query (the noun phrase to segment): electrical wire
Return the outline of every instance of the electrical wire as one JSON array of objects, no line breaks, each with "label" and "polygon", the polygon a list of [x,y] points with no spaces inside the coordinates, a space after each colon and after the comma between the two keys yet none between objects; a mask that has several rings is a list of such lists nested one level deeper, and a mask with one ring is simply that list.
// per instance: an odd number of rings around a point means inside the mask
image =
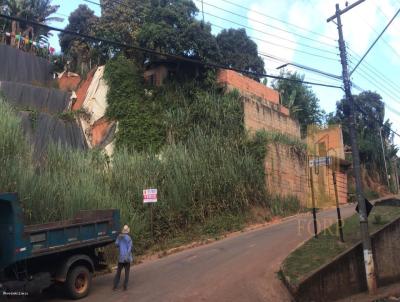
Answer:
[{"label": "electrical wire", "polygon": [[[240,23],[238,23],[232,20],[226,19],[208,12],[203,13],[210,16],[224,21],[229,22],[238,26],[259,32],[265,35],[271,36],[277,39],[283,40],[291,43],[312,49],[325,53],[328,53],[336,55],[338,54],[336,52],[320,48],[303,43],[299,42],[277,35],[271,33],[256,29]],[[277,43],[264,40],[259,38],[251,37],[252,39],[257,40],[268,43],[275,46],[291,50],[294,50],[304,54],[316,57],[327,60],[338,61],[338,59],[336,59],[322,55],[302,50],[298,50],[295,48]],[[83,1],[97,5],[101,6],[101,4],[90,0],[83,0]],[[222,29],[227,29],[217,24],[210,23],[211,25]],[[295,33],[281,29],[280,30],[293,34]],[[313,39],[316,41],[322,42],[317,40]],[[115,2],[115,0],[113,1],[110,2]],[[328,45],[332,47],[332,45]],[[197,1],[199,0],[194,0]],[[304,37],[307,38],[309,37]]]},{"label": "electrical wire", "polygon": [[[249,36],[251,39],[260,41],[274,46],[291,50],[304,54],[311,56],[316,57],[327,60],[334,61],[339,61],[338,57],[337,59],[310,52],[303,50],[301,50],[291,47],[276,43],[252,36]],[[226,29],[226,28],[221,26],[214,23],[209,22],[212,26],[217,27],[221,29]],[[257,30],[258,31],[265,34],[270,35],[272,34]],[[248,26],[238,24],[237,25],[245,27],[247,27]],[[205,12],[205,14],[211,15],[209,13]]]},{"label": "electrical wire", "polygon": [[[390,43],[387,42],[385,38],[382,37],[381,39],[385,44],[396,56],[400,58],[400,56],[399,54]],[[366,19],[361,17],[362,21],[373,31],[377,34],[379,34],[379,33]]]},{"label": "electrical wire", "polygon": [[[238,17],[246,19],[257,23],[274,29],[283,32],[288,33],[301,38],[317,43],[331,47],[333,47],[337,48],[335,45],[324,42],[298,33],[284,29],[274,25],[264,22],[258,20],[253,18],[250,18],[241,14],[236,13],[207,2],[205,1],[204,0],[204,4],[214,8]],[[200,1],[198,0],[193,0],[196,1]]]},{"label": "electrical wire", "polygon": [[[366,61],[365,60],[363,66],[370,71],[383,80],[394,89],[400,89],[396,87],[399,85],[393,82],[393,81],[384,74],[382,73],[372,65],[370,64]],[[360,56],[353,50],[349,47],[346,48],[349,50],[349,53],[348,53],[350,57],[354,57],[357,60],[361,59],[360,58]]]},{"label": "electrical wire", "polygon": [[376,76],[375,76],[363,67],[360,67],[360,71],[356,74],[360,74],[360,73],[367,77],[379,86],[374,86],[380,88],[378,89],[384,92],[388,95],[390,95],[393,100],[400,105],[400,101],[399,99],[398,101],[396,96],[399,95],[399,92],[386,85],[385,81]]},{"label": "electrical wire", "polygon": [[400,13],[400,9],[398,9],[395,14],[390,20],[383,30],[374,41],[372,44],[365,53],[360,60],[353,69],[350,73],[350,75],[353,73],[362,62],[376,44],[387,29],[392,23],[398,15]]},{"label": "electrical wire", "polygon": [[[360,76],[364,79],[370,84],[374,87],[379,90],[379,88],[375,83],[362,73],[360,73]],[[385,106],[393,113],[400,116],[400,111],[398,111],[395,109],[390,105],[389,106],[387,102],[384,102]],[[390,98],[390,99],[395,100],[395,99],[384,91],[381,90],[382,92],[383,93]],[[365,91],[364,89],[363,91]]]},{"label": "electrical wire", "polygon": [[[327,36],[315,31],[309,30],[311,29],[305,28],[300,26],[286,21],[270,15],[256,11],[254,12],[259,15],[281,23],[284,24],[288,25],[315,35],[322,37],[328,40],[337,42],[337,39],[332,37]],[[228,0],[220,0],[226,3],[228,3],[239,8],[243,9],[247,11],[251,11],[248,8],[242,5],[233,2]]]},{"label": "electrical wire", "polygon": [[364,65],[363,67],[360,67],[360,69],[357,74],[361,74],[364,78],[368,78],[368,79],[371,84],[373,80],[373,85],[379,90],[383,92],[387,95],[391,97],[395,102],[400,104],[399,100],[397,100],[396,96],[400,94],[399,93],[398,91],[386,85],[385,81],[376,76],[371,76],[371,73],[364,69]]},{"label": "electrical wire", "polygon": [[251,76],[262,78],[263,77],[289,81],[312,85],[327,87],[333,88],[342,89],[342,87],[333,85],[328,85],[324,84],[298,80],[286,78],[281,76],[275,76],[262,73],[258,73],[250,71],[223,65],[218,63],[210,62],[204,60],[194,59],[189,57],[161,52],[153,49],[132,45],[117,41],[114,41],[98,37],[79,33],[73,31],[62,29],[47,25],[34,21],[28,20],[21,18],[0,14],[0,18],[6,19],[42,27],[50,31],[53,30],[53,31],[62,32],[74,36],[111,45],[114,45],[121,48],[126,48],[131,49],[145,53],[156,55],[163,56],[177,60],[188,62],[195,64],[206,66],[213,68],[224,69],[235,71],[243,74],[247,74]]},{"label": "electrical wire", "polygon": [[355,101],[354,104],[357,110],[365,115],[370,117],[376,121],[381,127],[384,127],[397,136],[400,137],[400,134],[394,130],[389,126],[384,123],[382,123],[373,115],[366,113]]}]

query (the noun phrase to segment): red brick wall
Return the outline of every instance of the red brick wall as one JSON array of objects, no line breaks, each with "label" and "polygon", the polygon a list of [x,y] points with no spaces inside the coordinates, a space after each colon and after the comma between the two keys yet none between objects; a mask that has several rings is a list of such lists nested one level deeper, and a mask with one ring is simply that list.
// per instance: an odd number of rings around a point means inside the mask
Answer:
[{"label": "red brick wall", "polygon": [[218,74],[218,82],[224,84],[231,86],[235,88],[244,93],[248,93],[261,98],[270,102],[277,104],[279,104],[279,93],[273,89],[269,88],[264,85],[253,80],[234,71],[221,69]]}]

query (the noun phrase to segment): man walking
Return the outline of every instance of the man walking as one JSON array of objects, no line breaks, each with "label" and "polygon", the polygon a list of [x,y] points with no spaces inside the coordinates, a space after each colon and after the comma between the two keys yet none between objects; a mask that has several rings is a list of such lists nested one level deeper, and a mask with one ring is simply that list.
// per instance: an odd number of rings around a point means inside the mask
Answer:
[{"label": "man walking", "polygon": [[120,280],[121,272],[122,268],[124,268],[125,274],[125,278],[123,288],[126,291],[129,279],[130,264],[133,260],[132,251],[133,246],[131,237],[129,235],[130,229],[126,224],[122,230],[121,234],[118,237],[115,243],[119,250],[118,268],[114,279],[114,283],[113,290],[117,289]]}]

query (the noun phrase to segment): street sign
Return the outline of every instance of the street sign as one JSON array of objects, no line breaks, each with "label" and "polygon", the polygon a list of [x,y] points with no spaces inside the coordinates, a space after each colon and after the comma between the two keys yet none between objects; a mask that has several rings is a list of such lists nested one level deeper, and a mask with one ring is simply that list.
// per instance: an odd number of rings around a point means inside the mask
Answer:
[{"label": "street sign", "polygon": [[320,166],[327,166],[331,165],[332,161],[332,157],[318,157],[315,159],[309,160],[309,167]]},{"label": "street sign", "polygon": [[147,190],[143,190],[143,203],[156,203],[157,201],[157,189],[145,189]]},{"label": "street sign", "polygon": [[[367,217],[368,217],[373,207],[373,206],[365,197],[365,201],[367,213]],[[357,205],[355,210],[356,210],[357,213],[359,213],[359,206]]]}]

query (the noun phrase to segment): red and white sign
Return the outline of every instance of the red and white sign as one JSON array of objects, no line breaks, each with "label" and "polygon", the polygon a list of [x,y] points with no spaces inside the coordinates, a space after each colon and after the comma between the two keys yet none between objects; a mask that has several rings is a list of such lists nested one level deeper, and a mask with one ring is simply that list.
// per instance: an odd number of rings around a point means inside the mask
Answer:
[{"label": "red and white sign", "polygon": [[153,203],[157,202],[157,189],[145,189],[147,190],[143,190],[143,202],[146,203]]}]

